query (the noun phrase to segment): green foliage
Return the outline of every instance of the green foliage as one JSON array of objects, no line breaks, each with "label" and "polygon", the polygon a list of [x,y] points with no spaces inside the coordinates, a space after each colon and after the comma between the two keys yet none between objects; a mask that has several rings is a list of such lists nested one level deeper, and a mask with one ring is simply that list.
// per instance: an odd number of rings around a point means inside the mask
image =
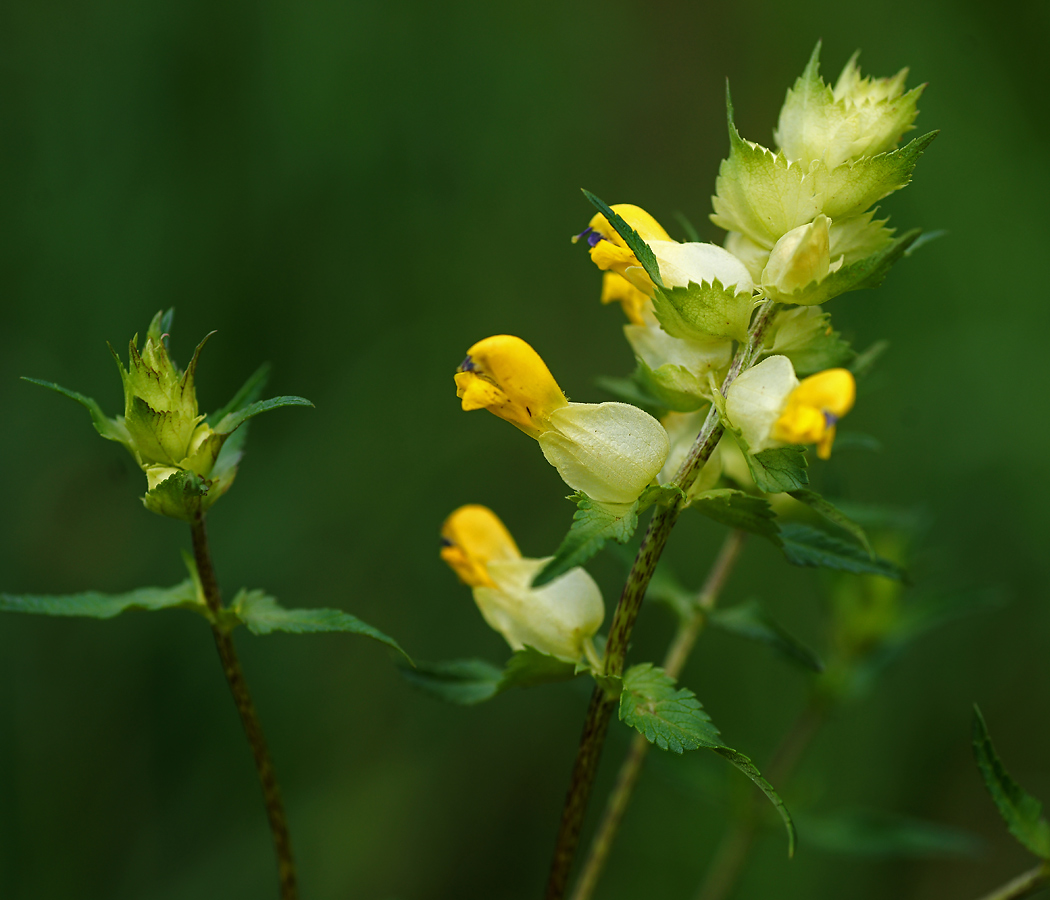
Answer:
[{"label": "green foliage", "polygon": [[87,409],[97,432],[104,438],[122,443],[130,449],[130,436],[122,422],[105,416],[98,404],[94,399],[63,387],[53,382],[23,376],[21,380],[50,389],[77,402]]},{"label": "green foliage", "polygon": [[1050,825],[1042,815],[1042,804],[1017,784],[1003,766],[995,750],[980,710],[975,705],[972,733],[972,743],[977,764],[985,784],[1011,834],[1032,853],[1045,860],[1050,860]]},{"label": "green foliage", "polygon": [[759,490],[765,493],[774,493],[787,492],[802,489],[810,482],[806,470],[808,464],[803,447],[784,447],[764,450],[757,454],[751,454],[746,447],[741,445],[751,474]]},{"label": "green foliage", "polygon": [[296,634],[334,632],[344,632],[365,636],[384,644],[394,650],[411,664],[411,659],[394,639],[350,614],[339,610],[327,608],[299,609],[286,609],[280,606],[274,598],[258,590],[242,590],[235,597],[229,611],[255,635],[264,635],[279,631]]},{"label": "green foliage", "polygon": [[849,533],[864,547],[870,558],[874,559],[875,555],[867,535],[862,527],[847,516],[836,507],[816,492],[806,489],[790,491],[789,495],[803,503],[825,518]]},{"label": "green foliage", "polygon": [[623,690],[620,697],[619,718],[628,726],[636,729],[650,742],[665,750],[678,753],[703,747],[710,749],[724,746],[718,732],[693,692],[684,688],[677,688],[674,680],[661,669],[648,662],[627,669],[623,677]]},{"label": "green foliage", "polygon": [[601,212],[621,237],[638,260],[650,278],[657,287],[663,287],[662,281],[657,261],[651,249],[632,227],[627,223],[605,203],[587,190],[582,191],[589,202]]},{"label": "green foliage", "polygon": [[878,287],[884,280],[890,269],[907,251],[921,235],[921,229],[913,229],[893,240],[883,248],[856,262],[843,266],[835,272],[831,273],[818,283],[801,289],[799,301],[810,305],[823,303],[843,293]]},{"label": "green foliage", "polygon": [[600,376],[595,379],[595,384],[618,400],[637,406],[657,418],[661,418],[667,410],[660,400],[650,392],[647,385],[638,380],[637,371],[629,378],[620,378],[608,376]]},{"label": "green foliage", "polygon": [[772,333],[767,339],[763,355],[783,355],[789,358],[797,376],[801,378],[829,368],[845,366],[853,360],[856,355],[849,343],[841,338],[840,334],[831,328],[829,314],[823,313],[812,307],[801,307],[779,313],[774,322]]},{"label": "green foliage", "polygon": [[742,341],[746,340],[753,303],[752,295],[747,292],[735,293],[715,279],[712,283],[697,284],[692,282],[687,287],[661,288],[656,291],[653,301],[655,314],[664,330],[673,337],[703,341],[720,338]]},{"label": "green foliage", "polygon": [[757,600],[749,600],[731,607],[715,609],[708,614],[708,621],[711,626],[728,633],[767,645],[792,662],[817,673],[824,671],[824,664],[816,653],[792,636],[769,615]]},{"label": "green foliage", "polygon": [[280,396],[269,400],[253,402],[236,411],[229,413],[215,425],[215,430],[221,434],[227,434],[233,432],[248,420],[262,413],[285,406],[314,406],[311,402],[302,397],[292,396]]},{"label": "green foliage", "polygon": [[712,519],[728,526],[760,535],[779,544],[779,530],[774,513],[767,499],[735,489],[723,488],[704,491],[690,497],[690,506]]},{"label": "green foliage", "polygon": [[187,522],[191,522],[208,505],[206,499],[209,492],[209,481],[189,470],[181,469],[176,471],[158,485],[143,496],[142,500],[147,509],[158,514]]},{"label": "green foliage", "polygon": [[0,594],[0,611],[28,613],[52,616],[72,616],[108,619],[127,611],[149,611],[172,608],[191,609],[204,614],[205,610],[192,581],[187,580],[170,588],[147,587],[120,594],[105,594],[97,592],[88,592],[66,595],[20,595]]},{"label": "green foliage", "polygon": [[683,493],[674,485],[648,487],[633,504],[604,504],[592,499],[582,492],[577,492],[570,497],[578,506],[569,531],[553,557],[534,579],[532,587],[540,587],[575,567],[582,565],[600,551],[609,539],[624,544],[632,537],[637,527],[639,514],[653,504],[664,504]]},{"label": "green foliage", "polygon": [[673,363],[666,363],[653,370],[641,357],[637,357],[637,367],[634,376],[635,382],[641,386],[641,391],[654,397],[660,408],[677,412],[692,412],[710,403],[704,395],[707,387],[706,382],[685,366]]},{"label": "green foliage", "polygon": [[828,852],[865,857],[921,859],[951,857],[972,857],[981,850],[981,841],[971,833],[937,823],[878,810],[854,809],[816,815],[811,813],[798,817],[798,826],[807,844]]},{"label": "green foliage", "polygon": [[782,550],[790,563],[804,567],[820,567],[859,574],[879,575],[889,579],[902,580],[904,576],[902,570],[892,562],[879,556],[871,556],[861,547],[854,543],[843,540],[827,532],[801,523],[790,522],[781,525]]},{"label": "green foliage", "polygon": [[208,415],[206,422],[213,428],[228,415],[238,412],[258,400],[269,378],[271,368],[269,363],[264,363],[254,372],[225,406]]},{"label": "green foliage", "polygon": [[502,669],[482,660],[467,659],[433,663],[418,663],[413,667],[403,665],[399,667],[402,674],[413,686],[444,701],[458,705],[473,705],[490,699],[512,688],[525,688],[572,679],[586,668],[526,646],[513,654]]},{"label": "green foliage", "polygon": [[766,796],[774,806],[785,826],[788,838],[788,856],[793,858],[797,839],[796,831],[792,818],[783,801],[770,783],[763,777],[758,769],[748,757],[728,747],[723,746],[714,748],[713,751],[728,761],[749,778]]}]

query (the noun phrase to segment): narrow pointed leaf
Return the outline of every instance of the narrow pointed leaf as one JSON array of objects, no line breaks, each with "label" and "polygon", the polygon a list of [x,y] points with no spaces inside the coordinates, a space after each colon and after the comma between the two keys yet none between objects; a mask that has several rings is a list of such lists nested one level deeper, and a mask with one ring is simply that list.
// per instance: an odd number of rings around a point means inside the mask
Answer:
[{"label": "narrow pointed leaf", "polygon": [[305,633],[344,632],[362,635],[384,644],[394,650],[411,664],[412,660],[395,640],[372,626],[343,611],[327,608],[299,609],[286,609],[280,606],[274,598],[258,590],[247,591],[241,590],[231,605],[231,610],[244,625],[255,635],[264,635],[279,631],[298,634]]},{"label": "narrow pointed leaf", "polygon": [[871,574],[902,581],[905,573],[896,565],[883,557],[870,557],[867,552],[851,541],[846,541],[825,531],[799,523],[789,522],[781,525],[782,549],[788,561],[795,565],[806,567],[820,567],[859,574]]},{"label": "narrow pointed leaf", "polygon": [[764,537],[776,544],[780,544],[779,531],[775,514],[767,500],[739,490],[723,488],[700,492],[691,499],[690,506],[712,519],[733,528],[744,530]]},{"label": "narrow pointed leaf", "polygon": [[497,688],[500,693],[511,688],[526,688],[538,685],[568,680],[576,676],[577,672],[576,664],[542,652],[527,645],[524,649],[515,652],[505,666]]},{"label": "narrow pointed leaf", "polygon": [[870,558],[874,559],[875,555],[864,529],[818,493],[807,489],[802,489],[789,492],[790,496],[807,505],[817,513],[852,535],[865,550]]},{"label": "narrow pointed leaf", "polygon": [[47,388],[71,399],[85,407],[91,416],[92,422],[96,430],[102,437],[129,445],[130,439],[125,428],[114,419],[107,417],[94,399],[63,387],[55,383],[39,379],[23,376],[21,380]]},{"label": "narrow pointed leaf", "polygon": [[879,810],[855,809],[822,814],[808,814],[799,820],[799,828],[808,844],[828,852],[864,857],[921,859],[952,857],[973,857],[982,849],[982,843],[976,835],[949,826]]},{"label": "narrow pointed leaf", "polygon": [[605,203],[587,190],[582,190],[585,196],[605,217],[631,250],[653,282],[658,288],[663,286],[657,261],[651,249],[635,230],[629,225]]},{"label": "narrow pointed leaf", "polygon": [[1003,765],[995,750],[980,710],[975,705],[972,734],[972,743],[977,764],[985,784],[1011,834],[1024,846],[1034,854],[1045,860],[1050,860],[1050,825],[1042,814],[1042,803],[1030,795],[1012,778]]},{"label": "narrow pointed leaf", "polygon": [[496,695],[503,672],[500,668],[482,660],[474,659],[464,659],[437,663],[417,663],[414,668],[407,665],[398,666],[402,676],[415,687],[444,701],[458,705],[473,705],[490,699]]},{"label": "narrow pointed leaf", "polygon": [[708,616],[708,621],[711,626],[728,633],[767,645],[781,654],[790,661],[818,673],[824,671],[824,664],[816,653],[791,635],[770,616],[756,600],[749,600],[731,607],[715,609]]},{"label": "narrow pointed leaf", "polygon": [[774,806],[781,818],[786,828],[788,840],[788,854],[790,858],[794,856],[797,837],[795,826],[791,816],[782,799],[774,788],[761,774],[750,758],[728,747],[723,746],[714,748],[713,751],[728,761],[749,778],[766,796]]},{"label": "narrow pointed leaf", "polygon": [[106,594],[98,592],[88,592],[66,595],[22,595],[0,594],[0,611],[67,617],[71,616],[108,619],[127,611],[150,611],[172,608],[182,608],[203,612],[203,606],[199,601],[192,581],[188,580],[169,588],[147,587],[120,594]]},{"label": "narrow pointed leaf", "polygon": [[214,428],[225,417],[242,409],[258,400],[269,378],[271,368],[269,363],[264,363],[254,372],[225,406],[209,415],[207,419],[209,425]]},{"label": "narrow pointed leaf", "polygon": [[217,423],[215,430],[221,433],[231,433],[248,420],[262,413],[278,408],[288,406],[314,406],[311,402],[302,397],[292,396],[281,396],[268,400],[255,402],[235,412],[229,414]]}]

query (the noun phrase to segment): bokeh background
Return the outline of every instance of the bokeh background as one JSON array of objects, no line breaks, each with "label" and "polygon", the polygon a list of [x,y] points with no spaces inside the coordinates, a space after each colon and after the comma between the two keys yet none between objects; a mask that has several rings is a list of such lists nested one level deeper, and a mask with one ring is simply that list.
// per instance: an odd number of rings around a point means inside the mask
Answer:
[{"label": "bokeh background", "polygon": [[[883,441],[882,453],[842,452],[824,471],[840,497],[920,508],[930,523],[915,588],[998,590],[1005,604],[947,625],[911,646],[866,697],[840,711],[816,738],[787,797],[822,811],[873,807],[972,831],[984,850],[965,859],[902,859],[831,854],[805,837],[793,862],[776,828],[761,836],[736,897],[963,898],[979,894],[1032,864],[1006,835],[971,761],[970,706],[979,701],[1010,770],[1032,792],[1050,801],[1050,556],[1047,552],[1047,305],[1044,290],[1050,162],[1045,107],[1050,9],[1044,2],[776,2],[426,3],[413,0],[140,3],[39,0],[0,8],[0,407],[3,417],[0,589],[11,593],[115,590],[180,581],[187,530],[142,509],[143,479],[119,446],[97,439],[82,409],[17,377],[47,377],[120,409],[120,384],[105,342],[119,348],[161,308],[177,307],[172,352],[184,362],[205,332],[216,330],[198,369],[202,407],[217,408],[262,360],[274,363],[271,392],[307,395],[317,408],[281,410],[256,421],[236,486],[210,516],[214,551],[223,587],[262,586],[290,606],[338,606],[393,634],[418,659],[507,656],[436,552],[442,518],[461,502],[486,502],[505,518],[527,555],[551,553],[572,518],[563,485],[529,440],[492,416],[459,412],[451,375],[469,344],[493,332],[517,333],[536,345],[573,399],[606,400],[593,378],[632,368],[618,310],[598,306],[599,275],[569,237],[591,217],[580,186],[612,202],[638,202],[668,224],[681,211],[712,241],[722,236],[706,219],[718,161],[725,152],[724,78],[731,79],[741,132],[768,144],[783,93],[821,37],[829,77],[860,46],[864,70],[885,76],[909,64],[912,84],[928,82],[918,127],[942,129],[909,188],[882,204],[896,225],[949,231],[896,268],[883,288],[834,300],[835,323],[863,346],[885,336],[892,345],[851,423]],[[0,623],[0,896],[7,898],[256,898],[274,895],[273,862],[254,772],[203,620],[175,611],[100,622],[4,617]],[[527,898],[540,894],[587,695],[582,683],[508,694],[481,708],[448,708],[406,686],[380,646],[348,635],[241,637],[238,641],[286,793],[305,898]],[[690,897],[723,831],[727,809],[707,782],[746,792],[746,781],[711,755],[692,754],[647,769],[599,897]],[[810,677],[757,646],[712,633],[684,673],[732,745],[763,762],[806,701]],[[820,573],[787,567],[774,549],[752,542],[725,598],[761,597],[787,627],[823,650],[826,614]],[[681,576],[695,585],[715,553],[720,529],[687,516],[669,551]],[[633,659],[661,656],[672,626],[660,608],[641,617]],[[623,571],[606,556],[593,565],[611,609]],[[606,786],[627,741],[615,724],[598,788]]]}]

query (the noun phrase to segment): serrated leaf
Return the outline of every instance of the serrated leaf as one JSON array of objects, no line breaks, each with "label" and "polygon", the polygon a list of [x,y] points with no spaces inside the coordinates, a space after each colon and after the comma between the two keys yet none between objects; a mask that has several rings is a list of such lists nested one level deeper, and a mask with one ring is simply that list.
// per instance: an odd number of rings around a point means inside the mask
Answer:
[{"label": "serrated leaf", "polygon": [[271,368],[269,363],[264,363],[253,373],[225,406],[207,416],[208,425],[214,428],[223,418],[244,408],[257,401],[269,378]]},{"label": "serrated leaf", "polygon": [[811,305],[822,304],[835,297],[848,292],[878,287],[884,280],[890,269],[918,239],[922,229],[914,229],[893,240],[884,247],[865,258],[840,268],[816,284],[803,288],[799,291],[784,298],[787,302],[795,302]]},{"label": "serrated leaf", "polygon": [[878,810],[857,809],[800,817],[799,828],[806,843],[828,852],[867,857],[922,859],[950,857],[971,857],[980,851],[982,843],[974,834],[941,824]]},{"label": "serrated leaf", "polygon": [[590,203],[599,210],[628,246],[653,282],[658,288],[663,285],[656,258],[652,250],[634,229],[628,224],[604,202],[586,189],[583,193]]},{"label": "serrated leaf", "polygon": [[182,608],[204,613],[204,607],[200,602],[191,579],[169,588],[147,587],[120,594],[108,594],[97,592],[88,592],[66,595],[22,595],[0,594],[0,611],[25,613],[52,616],[75,616],[102,619],[109,619],[127,611],[151,611],[173,608]]},{"label": "serrated leaf", "polygon": [[869,557],[866,551],[854,543],[839,538],[823,530],[799,523],[790,522],[781,524],[782,548],[785,556],[792,564],[804,567],[820,567],[859,574],[877,575],[895,580],[903,580],[904,574],[897,565],[880,556]]},{"label": "serrated leaf", "polygon": [[104,438],[121,443],[130,448],[130,437],[124,424],[116,419],[107,417],[94,399],[63,387],[55,383],[39,379],[23,376],[21,380],[47,388],[75,401],[87,409],[97,432]]},{"label": "serrated leaf", "polygon": [[258,401],[228,414],[216,424],[215,430],[220,433],[227,434],[233,432],[248,420],[262,413],[278,408],[288,406],[314,406],[311,402],[302,397],[292,396],[282,396],[263,401]]},{"label": "serrated leaf", "polygon": [[763,536],[777,545],[780,545],[779,530],[775,514],[766,499],[735,489],[724,488],[709,490],[697,493],[690,501],[690,506],[705,515],[722,524]]},{"label": "serrated leaf", "polygon": [[532,586],[539,587],[549,582],[573,568],[581,565],[598,553],[610,538],[622,544],[630,539],[637,527],[640,501],[630,504],[602,504],[578,492],[572,496],[578,507],[569,531],[551,560],[537,575]]},{"label": "serrated leaf", "polygon": [[415,667],[399,666],[399,670],[404,678],[415,687],[444,701],[459,705],[473,705],[491,699],[496,694],[503,672],[500,668],[482,660],[474,659],[464,659],[437,663],[417,663]]},{"label": "serrated leaf", "polygon": [[145,494],[141,500],[146,508],[160,515],[188,522],[192,522],[202,509],[207,507],[209,488],[208,481],[190,470],[180,469]]},{"label": "serrated leaf", "polygon": [[530,646],[525,646],[524,649],[515,652],[505,666],[496,691],[501,693],[511,688],[525,688],[568,680],[579,674],[575,663],[544,653]]},{"label": "serrated leaf", "polygon": [[984,720],[979,708],[975,706],[972,733],[972,742],[977,764],[985,784],[1011,834],[1026,848],[1044,860],[1050,860],[1050,825],[1042,815],[1042,804],[1017,784],[1005,769],[993,746]]},{"label": "serrated leaf", "polygon": [[243,590],[238,593],[230,607],[230,611],[255,635],[266,635],[278,631],[297,634],[310,633],[345,632],[365,636],[384,644],[394,650],[410,663],[411,659],[395,640],[372,626],[345,612],[331,608],[289,609],[281,607],[275,599],[258,590]]},{"label": "serrated leaf", "polygon": [[724,287],[716,278],[712,283],[699,284],[692,282],[686,287],[658,288],[653,298],[654,311],[664,331],[674,337],[709,342],[713,337],[745,341],[754,304],[752,295],[746,292],[738,293]]},{"label": "serrated leaf", "polygon": [[675,681],[661,669],[648,662],[629,668],[623,677],[623,690],[620,697],[619,716],[624,723],[640,732],[648,741],[665,750],[677,753],[702,747],[711,749],[724,747],[718,731],[691,690],[677,687]]},{"label": "serrated leaf", "polygon": [[711,626],[728,633],[764,644],[779,652],[792,662],[818,673],[824,671],[824,664],[817,654],[791,635],[766,613],[757,600],[749,600],[732,607],[715,609],[708,614],[708,621]]},{"label": "serrated leaf", "polygon": [[750,758],[728,747],[722,746],[713,748],[714,752],[723,757],[749,778],[766,796],[774,806],[785,826],[788,838],[788,856],[793,858],[797,839],[795,826],[790,814],[782,799],[774,788],[761,774]]},{"label": "serrated leaf", "polygon": [[816,512],[854,537],[867,553],[870,558],[874,559],[875,555],[870,542],[864,529],[818,493],[807,489],[790,491],[789,495],[810,507]]},{"label": "serrated leaf", "polygon": [[774,493],[787,492],[804,488],[809,482],[807,470],[808,463],[803,449],[796,447],[784,447],[764,450],[757,454],[751,454],[745,450],[744,456],[753,479],[759,490],[765,493]]}]

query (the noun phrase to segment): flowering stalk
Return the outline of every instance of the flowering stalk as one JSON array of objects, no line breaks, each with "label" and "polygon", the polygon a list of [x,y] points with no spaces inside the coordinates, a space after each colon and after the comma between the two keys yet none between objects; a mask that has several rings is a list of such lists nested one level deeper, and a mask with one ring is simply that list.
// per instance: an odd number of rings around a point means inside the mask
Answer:
[{"label": "flowering stalk", "polygon": [[[605,864],[651,745],[642,734],[636,733],[619,771],[615,785],[608,798],[601,822],[593,839],[579,880],[572,895],[572,900],[590,900]],[[734,529],[727,536],[695,602],[695,612],[688,620],[681,623],[675,637],[666,654],[662,667],[671,678],[677,679],[699,636],[709,613],[713,609],[746,541],[747,533]]]},{"label": "flowering stalk", "polygon": [[281,900],[298,900],[296,871],[283,801],[272,760],[241,666],[231,635],[221,624],[225,610],[211,557],[203,512],[198,512],[191,522],[192,543],[200,587],[212,616],[212,631],[225,675],[251,749],[263,793],[266,810],[277,858]]},{"label": "flowering stalk", "polygon": [[[564,807],[545,896],[547,900],[560,900],[564,897],[609,721],[618,701],[597,685],[590,701]],[[605,653],[604,675],[619,677],[623,671],[628,642],[644,596],[672,529],[682,509],[684,493],[653,514],[628,577],[611,625]],[[724,426],[716,406],[713,405],[693,446],[673,480],[686,493],[722,437]],[[739,348],[721,387],[723,397],[737,376],[755,361],[777,304],[769,299],[761,306],[750,327],[747,339]]]}]

